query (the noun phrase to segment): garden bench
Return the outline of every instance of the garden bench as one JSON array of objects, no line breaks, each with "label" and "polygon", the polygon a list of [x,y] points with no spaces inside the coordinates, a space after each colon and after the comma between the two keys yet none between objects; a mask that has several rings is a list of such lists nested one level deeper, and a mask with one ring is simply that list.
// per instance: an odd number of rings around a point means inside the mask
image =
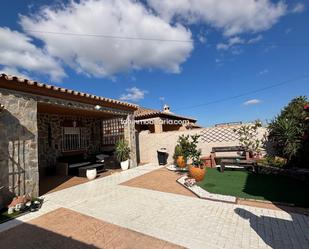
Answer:
[{"label": "garden bench", "polygon": [[[222,147],[213,147],[211,153],[209,160],[211,161],[211,167],[213,167],[218,164],[220,164],[220,161],[224,159],[233,159],[248,160],[250,159],[249,152],[244,149],[244,147],[240,146],[226,146]],[[233,153],[233,152],[237,154],[238,155],[222,156],[223,155],[218,156],[217,153]]]},{"label": "garden bench", "polygon": [[239,169],[250,168],[254,171],[252,172],[258,173],[258,165],[256,161],[257,160],[249,160],[231,159],[222,159],[220,163],[220,171],[223,172],[226,168],[235,169]]}]

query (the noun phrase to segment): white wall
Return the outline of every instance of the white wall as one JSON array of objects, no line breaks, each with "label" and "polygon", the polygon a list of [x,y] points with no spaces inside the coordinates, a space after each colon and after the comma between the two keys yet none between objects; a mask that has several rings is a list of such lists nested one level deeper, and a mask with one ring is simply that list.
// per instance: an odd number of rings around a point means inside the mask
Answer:
[{"label": "white wall", "polygon": [[[144,131],[139,134],[139,157],[141,163],[152,162],[157,162],[157,149],[166,148],[168,153],[169,153],[168,162],[169,163],[173,162],[173,157],[174,149],[177,143],[178,137],[182,135],[192,135],[196,134],[201,135],[198,146],[202,151],[202,156],[207,156],[211,153],[212,147],[227,146],[235,146],[239,145],[239,141],[236,134],[232,130],[241,126],[232,126],[230,127],[216,127],[196,129],[185,131],[175,131],[165,132],[157,134]],[[266,132],[267,132],[266,128],[261,127],[258,131],[257,137],[261,139]]]}]

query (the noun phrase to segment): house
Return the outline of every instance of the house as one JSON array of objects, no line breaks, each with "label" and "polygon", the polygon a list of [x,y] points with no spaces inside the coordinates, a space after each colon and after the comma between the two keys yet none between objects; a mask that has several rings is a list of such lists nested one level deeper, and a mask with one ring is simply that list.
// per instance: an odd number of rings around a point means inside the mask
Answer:
[{"label": "house", "polygon": [[150,131],[152,133],[161,133],[161,132],[185,130],[197,128],[202,128],[196,124],[197,120],[193,118],[183,116],[175,114],[170,111],[170,107],[165,104],[162,111],[151,109],[140,107],[134,112],[136,130],[139,132],[146,130]]},{"label": "house", "polygon": [[[56,167],[59,159],[69,155],[78,158],[83,158],[100,153],[109,152],[113,150],[116,141],[121,138],[127,139],[131,150],[131,167],[136,167],[136,148],[134,118],[134,112],[138,109],[137,105],[67,89],[37,82],[18,77],[0,74],[0,102],[1,106],[0,125],[0,203],[4,195],[9,194],[21,195],[30,193],[34,196],[38,196],[40,191],[40,181],[44,181],[44,177]],[[127,120],[131,122],[121,122]]]}]

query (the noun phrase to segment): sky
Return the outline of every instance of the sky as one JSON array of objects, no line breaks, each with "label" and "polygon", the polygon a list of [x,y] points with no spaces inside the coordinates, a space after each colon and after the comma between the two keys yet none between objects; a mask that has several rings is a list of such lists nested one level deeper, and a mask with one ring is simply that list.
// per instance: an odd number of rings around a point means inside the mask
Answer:
[{"label": "sky", "polygon": [[196,118],[202,126],[211,126],[218,123],[256,120],[269,121],[293,98],[300,95],[309,95],[309,2],[304,0],[216,0],[179,0],[175,1],[163,0],[82,0],[78,1],[40,0],[5,0],[1,2],[0,33],[0,71],[9,74],[17,75],[50,84],[134,103],[148,108],[161,109],[163,104],[168,104],[173,112]]}]

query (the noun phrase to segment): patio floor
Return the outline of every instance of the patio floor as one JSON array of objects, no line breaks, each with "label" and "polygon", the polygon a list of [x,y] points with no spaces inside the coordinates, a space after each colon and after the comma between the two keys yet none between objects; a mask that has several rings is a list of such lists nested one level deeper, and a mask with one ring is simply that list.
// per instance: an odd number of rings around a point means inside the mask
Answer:
[{"label": "patio floor", "polygon": [[123,249],[127,248],[134,249],[146,248],[161,249],[176,249],[184,248],[150,236],[149,236],[124,228],[63,208],[60,208],[33,220],[29,223],[25,223],[15,228],[6,231],[0,234],[1,248],[27,249],[40,248],[64,248],[68,249],[85,248]]},{"label": "patio floor", "polygon": [[[86,177],[68,176],[49,176],[41,179],[40,180],[40,195],[42,195],[58,191],[72,187],[81,184],[88,182],[88,180]],[[108,176],[115,173],[120,172],[121,172],[121,169],[107,169],[109,170],[98,174],[97,179]]]},{"label": "patio floor", "polygon": [[132,187],[143,188],[153,190],[170,193],[178,194],[188,196],[196,197],[196,195],[176,182],[176,180],[182,176],[184,174],[181,173],[170,171],[165,168],[161,168],[159,169],[135,178],[126,182],[120,184],[122,185]]},{"label": "patio floor", "polygon": [[[277,249],[294,248],[307,249],[309,242],[309,217],[302,215],[279,210],[275,210],[203,200],[186,195],[165,192],[142,188],[125,186],[120,184],[154,171],[161,169],[156,165],[150,164],[115,174],[46,195],[43,206],[38,212],[28,214],[0,225],[0,236],[1,243],[7,232],[11,232],[9,243],[20,244],[28,237],[35,236],[30,233],[26,234],[21,238],[16,231],[24,226],[34,226],[32,222],[36,222],[35,218],[42,217],[50,217],[42,215],[63,208],[74,212],[72,219],[70,215],[60,216],[60,220],[50,218],[43,224],[45,231],[54,231],[48,241],[49,248],[64,248],[58,244],[53,244],[53,240],[57,241],[62,240],[64,245],[70,241],[75,244],[75,248],[94,248],[98,247],[104,248],[105,239],[98,243],[96,222],[109,223],[121,227],[126,235],[133,236],[129,231],[134,231],[153,238],[188,248],[205,249],[237,248],[252,249],[258,249],[273,248]],[[85,237],[78,237],[79,226],[84,223],[92,225],[85,229]],[[43,248],[46,240],[42,232],[34,248]],[[69,219],[80,221],[68,229],[63,224]],[[162,244],[156,240],[148,240],[146,247],[141,244],[140,248],[150,248],[157,243]],[[124,236],[118,239],[127,248],[131,248],[129,243]],[[74,218],[75,212],[81,214],[82,218]],[[96,220],[84,221],[85,216],[90,220],[89,216]],[[10,245],[3,248],[12,248]],[[41,240],[43,244],[39,244]]]},{"label": "patio floor", "polygon": [[[141,188],[158,191],[183,195],[198,198],[196,195],[175,181],[180,178],[183,174],[178,172],[170,171],[165,168],[161,168],[135,178],[126,182],[121,183],[121,185],[132,187]],[[271,209],[276,210],[280,210],[302,214],[309,216],[309,208],[295,207],[276,204],[269,202],[253,201],[255,200],[238,199],[237,202],[238,204],[250,206],[255,207]]]}]

